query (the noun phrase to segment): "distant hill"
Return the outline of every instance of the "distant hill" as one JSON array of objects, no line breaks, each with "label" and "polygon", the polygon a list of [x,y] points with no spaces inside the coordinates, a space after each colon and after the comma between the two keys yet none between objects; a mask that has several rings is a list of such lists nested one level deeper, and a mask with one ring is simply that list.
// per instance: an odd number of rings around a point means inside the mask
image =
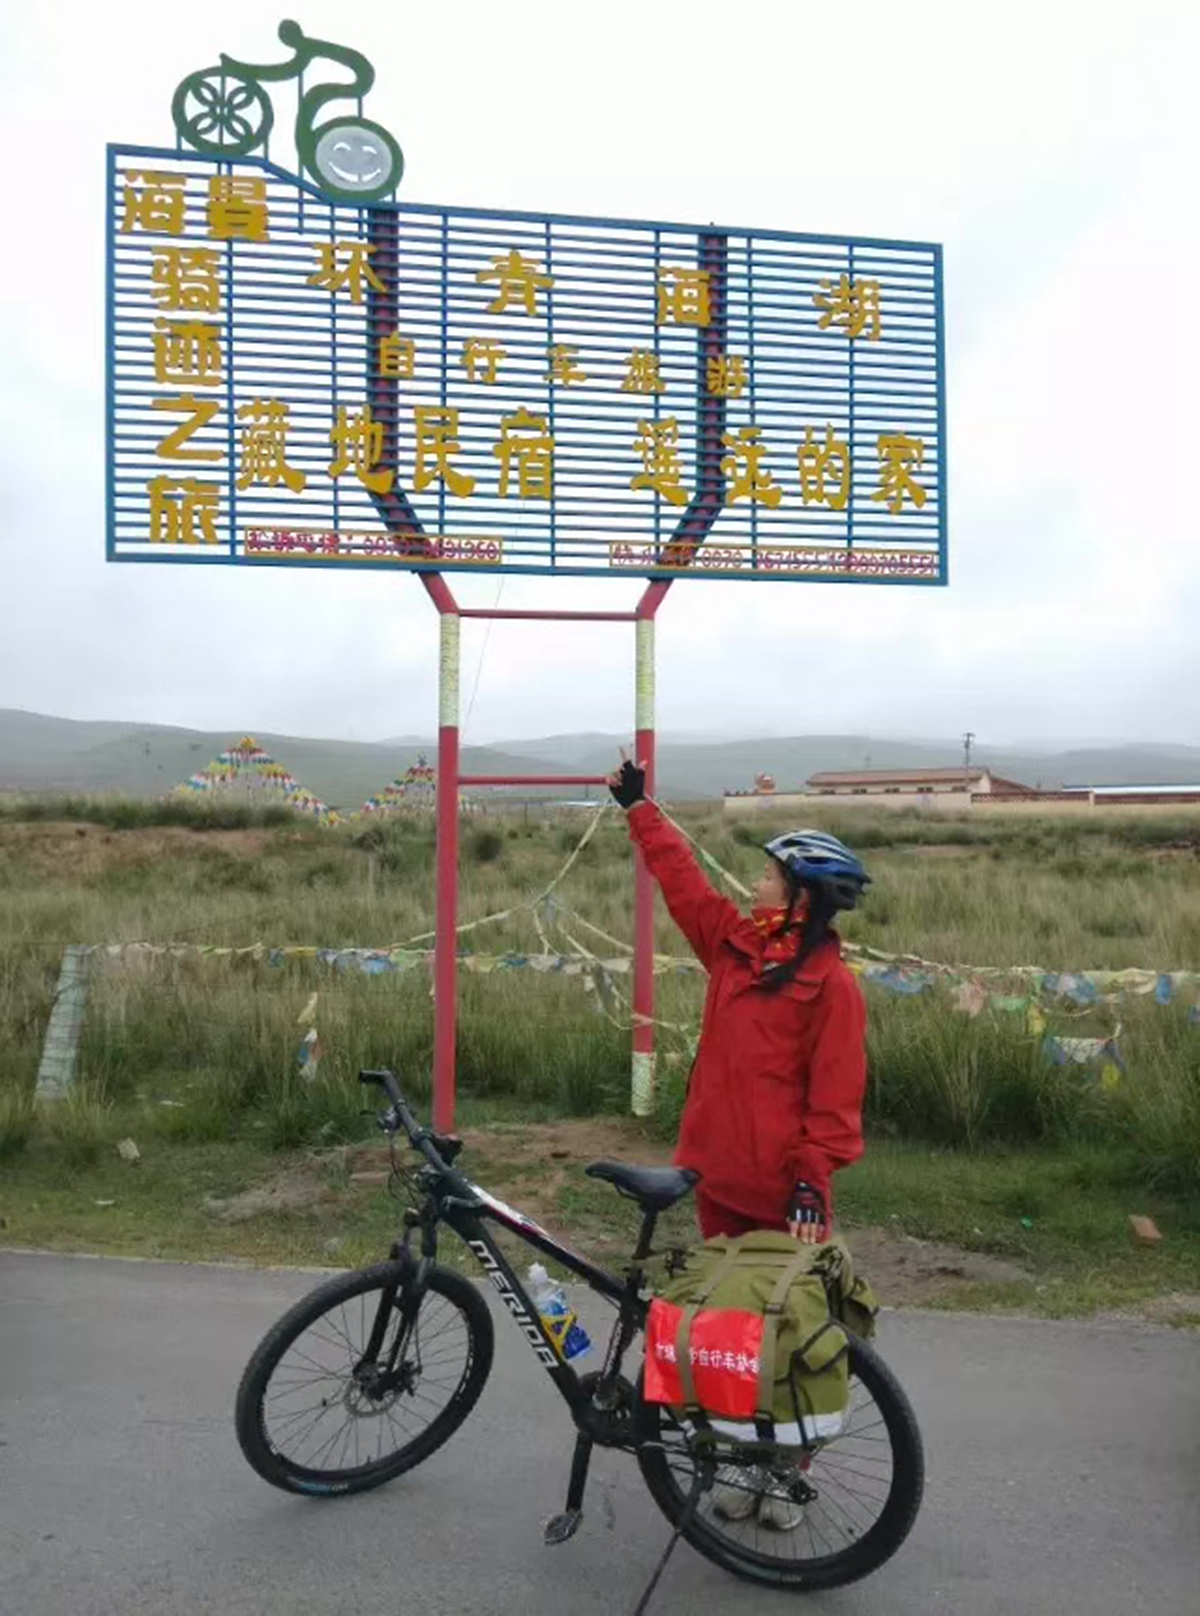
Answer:
[{"label": "distant hill", "polygon": [[[0,790],[40,790],[158,796],[206,764],[245,732],[207,732],[148,724],[78,721],[0,708]],[[816,770],[954,765],[962,758],[957,740],[901,740],[855,735],[701,741],[667,734],[659,741],[659,789],[665,797],[680,799],[716,798],[725,790],[749,789],[760,770],[773,775],[780,790],[796,789]],[[1050,790],[1064,784],[1200,783],[1200,747],[1131,743],[1050,751],[977,747],[972,758],[1003,776]],[[407,737],[376,743],[325,740],[279,735],[249,725],[246,729],[304,785],[338,808],[353,809],[424,754],[432,762],[436,756],[435,738]],[[549,772],[601,774],[610,770],[626,737],[586,733],[463,748],[463,772],[487,774]]]},{"label": "distant hill", "polygon": [[[961,762],[961,744],[957,739],[901,740],[858,735],[771,737],[702,742],[664,737],[657,746],[660,786],[665,795],[715,797],[728,790],[749,790],[757,772],[771,773],[780,790],[799,789],[811,774],[824,770],[950,766]],[[1200,747],[1129,745],[1045,751],[976,747],[971,758],[1002,776],[1036,787],[1053,790],[1064,784],[1200,783]],[[506,750],[550,758],[583,774],[609,770],[621,745],[629,746],[629,738],[579,735],[524,742],[505,742]]]},{"label": "distant hill", "polygon": [[[305,786],[333,806],[351,811],[414,763],[422,751],[431,762],[436,756],[436,741],[358,743],[285,736],[251,727],[246,731],[207,732],[161,726],[66,720],[0,708],[0,790],[58,790],[74,793],[120,793],[138,797],[160,796],[249,733]],[[468,745],[462,752],[462,769],[469,773],[530,773],[530,758]]]}]

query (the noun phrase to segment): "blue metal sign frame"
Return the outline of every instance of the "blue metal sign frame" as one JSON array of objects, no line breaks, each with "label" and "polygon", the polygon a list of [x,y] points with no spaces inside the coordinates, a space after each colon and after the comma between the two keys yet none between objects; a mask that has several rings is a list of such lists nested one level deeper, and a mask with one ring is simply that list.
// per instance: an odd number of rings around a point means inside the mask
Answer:
[{"label": "blue metal sign frame", "polygon": [[672,578],[677,576],[941,585],[947,582],[945,354],[941,247],[930,243],[416,204],[338,202],[270,162],[132,146],[109,147],[107,193],[107,553],[109,560]]}]

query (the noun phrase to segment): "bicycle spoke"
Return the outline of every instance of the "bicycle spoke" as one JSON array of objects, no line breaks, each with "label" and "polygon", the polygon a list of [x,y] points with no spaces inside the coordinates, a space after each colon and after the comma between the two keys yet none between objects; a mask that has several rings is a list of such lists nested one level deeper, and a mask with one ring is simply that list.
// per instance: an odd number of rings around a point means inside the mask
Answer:
[{"label": "bicycle spoke", "polygon": [[821,1466],[819,1474],[824,1475],[831,1472],[869,1482],[886,1487],[890,1478],[874,1473],[859,1470],[851,1466],[830,1462]]},{"label": "bicycle spoke", "polygon": [[343,1339],[339,1340],[335,1337],[322,1334],[314,1327],[313,1334],[316,1341],[329,1348],[340,1356],[348,1353],[351,1361],[355,1361],[357,1356],[348,1342]]},{"label": "bicycle spoke", "polygon": [[267,1398],[267,1402],[276,1401],[281,1397],[298,1392],[317,1384],[336,1379],[326,1371],[319,1374],[312,1374],[302,1377],[284,1380],[273,1379],[272,1385],[274,1389]]},{"label": "bicycle spoke", "polygon": [[[846,1493],[847,1497],[853,1499],[859,1508],[864,1509],[864,1513],[870,1514],[864,1530],[873,1525],[882,1511],[882,1507],[887,1501],[886,1495],[881,1499],[876,1499],[872,1501],[880,1507],[872,1512],[868,1512],[857,1494],[845,1488],[838,1481],[826,1477],[824,1484],[824,1488],[833,1487]],[[849,1518],[854,1519],[851,1510],[845,1504],[836,1504],[846,1513]],[[832,1508],[836,1501],[832,1499],[829,1501]],[[826,1491],[825,1496],[829,1497]]]},{"label": "bicycle spoke", "polygon": [[[804,1507],[804,1519],[808,1522],[813,1533],[822,1537],[822,1541],[828,1541],[820,1531],[818,1522],[821,1518],[836,1535],[840,1533],[843,1538],[850,1536],[857,1537],[862,1535],[862,1530],[858,1523],[852,1521],[853,1531],[848,1534],[844,1527],[840,1529],[831,1516],[822,1493],[816,1500],[810,1500]],[[847,1520],[853,1519],[847,1514]]]},{"label": "bicycle spoke", "polygon": [[332,1411],[332,1405],[324,1405],[303,1429],[297,1425],[297,1421],[313,1411],[307,1410],[284,1422],[273,1434],[276,1445],[284,1435],[286,1427],[291,1426],[291,1430],[286,1431],[287,1439],[302,1443],[315,1432],[322,1419]]},{"label": "bicycle spoke", "polygon": [[[868,1425],[860,1427],[849,1427],[841,1433],[835,1440],[841,1442],[851,1437],[860,1438],[864,1432],[885,1426],[881,1416]],[[886,1440],[886,1438],[871,1438],[876,1441]]]},{"label": "bicycle spoke", "polygon": [[[320,1363],[294,1346],[289,1349],[289,1353],[295,1353],[304,1363],[325,1375],[331,1374],[328,1365]],[[281,1362],[287,1363],[286,1356]]]},{"label": "bicycle spoke", "polygon": [[322,1468],[325,1460],[333,1451],[345,1428],[345,1422],[333,1432],[307,1462],[308,1467],[316,1470]]},{"label": "bicycle spoke", "polygon": [[281,1430],[310,1414],[315,1414],[314,1425],[334,1406],[325,1400],[282,1416],[278,1423],[277,1430]]}]

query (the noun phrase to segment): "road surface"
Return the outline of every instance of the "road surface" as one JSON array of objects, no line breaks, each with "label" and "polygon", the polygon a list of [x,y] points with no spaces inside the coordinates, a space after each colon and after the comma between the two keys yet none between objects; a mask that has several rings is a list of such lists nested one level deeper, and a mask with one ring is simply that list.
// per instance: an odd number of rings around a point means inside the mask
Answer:
[{"label": "road surface", "polygon": [[[668,1534],[630,1459],[599,1453],[584,1528],[568,1546],[542,1548],[540,1523],[562,1506],[572,1433],[566,1412],[510,1322],[497,1315],[497,1362],[476,1413],[444,1449],[408,1476],[362,1497],[321,1502],[271,1490],[244,1464],[234,1438],[230,1406],[243,1364],[264,1329],[317,1279],[313,1274],[0,1253],[0,1610],[7,1616],[265,1616],[612,1616],[631,1611]],[[883,1316],[879,1343],[912,1397],[927,1443],[928,1489],[917,1527],[899,1555],[869,1581],[803,1600],[740,1583],[681,1543],[652,1607],[655,1616],[800,1610],[815,1616],[1195,1616],[1200,1609],[1200,1335],[1128,1324],[1089,1325],[910,1313]]]}]

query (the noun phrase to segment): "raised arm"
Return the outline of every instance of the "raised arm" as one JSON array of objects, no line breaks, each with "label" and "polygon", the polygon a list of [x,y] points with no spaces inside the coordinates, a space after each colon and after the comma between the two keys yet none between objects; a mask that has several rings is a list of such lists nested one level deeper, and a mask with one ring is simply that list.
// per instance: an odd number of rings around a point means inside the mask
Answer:
[{"label": "raised arm", "polygon": [[710,969],[717,947],[741,918],[737,905],[717,892],[702,872],[684,838],[668,823],[656,805],[642,798],[627,810],[631,838],[641,852],[651,876],[659,883],[670,914],[701,962]]}]

